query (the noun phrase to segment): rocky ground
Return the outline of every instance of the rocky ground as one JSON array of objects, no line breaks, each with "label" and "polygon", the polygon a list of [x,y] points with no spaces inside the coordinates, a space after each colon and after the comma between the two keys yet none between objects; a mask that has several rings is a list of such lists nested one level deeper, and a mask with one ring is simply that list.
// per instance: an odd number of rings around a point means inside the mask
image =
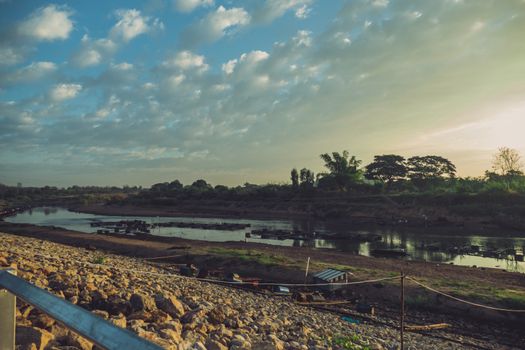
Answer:
[{"label": "rocky ground", "polygon": [[[343,321],[337,314],[314,310],[282,299],[195,280],[169,273],[166,269],[139,259],[115,255],[97,250],[87,250],[30,238],[0,233],[0,267],[15,266],[19,276],[30,282],[90,311],[120,327],[126,328],[166,349],[390,349],[399,348],[398,330],[374,322],[353,324]],[[96,349],[92,344],[68,330],[37,310],[19,300],[17,306],[17,349]],[[408,349],[509,349],[494,338],[481,340],[476,337],[463,336],[457,339],[442,337],[431,337],[421,334],[409,333],[404,337]]]}]

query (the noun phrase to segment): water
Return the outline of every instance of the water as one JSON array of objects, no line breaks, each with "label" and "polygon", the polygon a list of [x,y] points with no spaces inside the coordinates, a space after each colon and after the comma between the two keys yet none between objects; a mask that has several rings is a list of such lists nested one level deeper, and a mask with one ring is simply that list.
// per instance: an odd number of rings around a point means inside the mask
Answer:
[{"label": "water", "polygon": [[97,228],[89,226],[92,221],[143,220],[148,223],[169,222],[219,223],[246,223],[252,226],[242,230],[230,231],[203,229],[169,227],[155,228],[151,233],[155,235],[180,238],[221,242],[226,241],[244,241],[246,233],[252,230],[267,229],[299,230],[306,232],[360,234],[364,235],[371,234],[381,235],[383,241],[366,243],[341,239],[333,240],[317,239],[308,241],[288,239],[283,240],[247,238],[247,242],[257,242],[275,245],[335,249],[350,253],[369,256],[372,249],[404,248],[408,254],[407,259],[429,261],[439,263],[452,263],[458,265],[498,268],[525,273],[525,263],[514,261],[510,255],[508,260],[469,255],[462,255],[451,252],[451,248],[475,245],[487,249],[525,248],[525,237],[506,237],[477,234],[459,236],[446,233],[446,229],[438,234],[428,232],[423,229],[418,231],[393,228],[354,229],[347,224],[334,222],[318,223],[301,220],[269,220],[175,217],[162,217],[110,216],[71,212],[64,209],[52,207],[43,207],[20,213],[13,217],[8,217],[6,221],[14,223],[25,223],[44,226],[55,226],[76,231],[90,233],[96,232]]}]

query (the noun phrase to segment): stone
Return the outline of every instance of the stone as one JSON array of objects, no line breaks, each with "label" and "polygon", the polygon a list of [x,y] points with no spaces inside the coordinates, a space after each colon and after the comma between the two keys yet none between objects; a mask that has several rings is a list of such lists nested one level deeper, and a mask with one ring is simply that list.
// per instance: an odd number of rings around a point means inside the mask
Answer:
[{"label": "stone", "polygon": [[112,316],[109,320],[111,323],[121,328],[126,328],[127,322],[126,317],[123,315],[119,315],[121,316]]},{"label": "stone", "polygon": [[82,350],[92,350],[93,346],[93,344],[89,341],[73,332],[69,331],[67,337],[65,341],[68,345],[76,347]]},{"label": "stone", "polygon": [[101,310],[92,310],[91,312],[97,316],[106,320],[109,318],[109,313],[107,311]]},{"label": "stone", "polygon": [[205,343],[206,349],[211,350],[228,350],[228,347],[218,341],[208,338]]},{"label": "stone", "polygon": [[146,295],[140,294],[136,294],[136,293],[131,295],[130,299],[131,309],[134,311],[151,311],[155,309],[156,309],[155,301],[150,297]]},{"label": "stone", "polygon": [[182,341],[182,337],[180,333],[174,330],[167,328],[159,330],[159,333],[161,337],[174,342],[177,344],[181,342]]},{"label": "stone", "polygon": [[54,323],[55,325],[55,320],[49,316],[45,314],[42,314],[38,315],[34,322],[34,325],[38,327],[47,329],[51,327]]},{"label": "stone", "polygon": [[170,316],[178,318],[184,315],[185,311],[183,304],[179,300],[173,296],[168,296],[161,294],[157,294],[155,297],[155,303],[158,308],[163,311],[170,315]]},{"label": "stone", "polygon": [[43,329],[35,327],[21,326],[16,326],[16,344],[21,345],[26,345],[34,343],[37,350],[43,350],[47,345],[51,341],[55,338],[53,334]]}]

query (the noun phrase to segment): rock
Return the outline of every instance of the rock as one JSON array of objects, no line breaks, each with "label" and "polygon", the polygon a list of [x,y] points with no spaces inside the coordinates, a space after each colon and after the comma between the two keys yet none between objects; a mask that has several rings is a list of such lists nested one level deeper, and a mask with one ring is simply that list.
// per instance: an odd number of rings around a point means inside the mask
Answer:
[{"label": "rock", "polygon": [[155,309],[156,309],[155,301],[150,297],[146,295],[140,294],[136,294],[136,293],[131,296],[130,300],[131,308],[134,311],[151,311]]},{"label": "rock", "polygon": [[1,258],[0,256],[0,266],[5,267],[9,266],[9,263],[6,258],[2,256]]},{"label": "rock", "polygon": [[73,332],[69,331],[67,337],[65,341],[68,345],[76,347],[82,350],[92,350],[93,346],[93,344],[89,341]]},{"label": "rock", "polygon": [[30,344],[23,345],[21,346],[17,346],[16,349],[19,350],[37,350],[37,348],[36,344],[32,343]]},{"label": "rock", "polygon": [[160,336],[166,339],[174,342],[177,344],[181,342],[182,341],[182,337],[180,333],[174,330],[167,328],[163,329],[162,328],[159,332]]},{"label": "rock", "polygon": [[196,319],[204,314],[204,310],[199,308],[196,309],[191,311],[190,311],[184,314],[180,319],[183,324],[193,323]]},{"label": "rock", "polygon": [[208,338],[205,344],[207,350],[228,350],[228,347],[224,345],[218,341]]},{"label": "rock", "polygon": [[55,338],[53,334],[45,330],[36,327],[18,326],[16,329],[16,344],[21,345],[28,345],[34,343],[37,350],[43,350],[47,345],[51,341]]},{"label": "rock", "polygon": [[123,315],[119,315],[121,316],[112,316],[109,320],[111,323],[121,328],[126,328],[127,322],[126,317]]},{"label": "rock", "polygon": [[168,296],[161,294],[157,294],[155,297],[155,302],[157,307],[161,310],[169,314],[170,316],[178,318],[184,315],[185,311],[183,304],[179,300],[173,296]]},{"label": "rock", "polygon": [[47,315],[45,314],[42,314],[38,315],[34,322],[34,325],[38,327],[46,329],[50,328],[54,323],[55,325],[55,320]]}]

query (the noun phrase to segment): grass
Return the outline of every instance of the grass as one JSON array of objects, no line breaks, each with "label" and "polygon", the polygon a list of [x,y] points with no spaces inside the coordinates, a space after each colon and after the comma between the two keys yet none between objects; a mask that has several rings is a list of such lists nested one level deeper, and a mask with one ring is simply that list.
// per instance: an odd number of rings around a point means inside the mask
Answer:
[{"label": "grass", "polygon": [[256,250],[246,249],[234,249],[228,248],[214,247],[209,249],[208,248],[208,253],[217,255],[226,256],[248,262],[256,262],[263,265],[270,266],[295,266],[294,261],[288,258],[281,255],[271,254],[267,254]]},{"label": "grass", "polygon": [[[437,277],[433,279],[421,279],[422,282],[439,290],[469,301],[490,305],[495,305],[506,308],[517,309],[525,309],[525,290],[510,289],[503,287],[499,287],[492,284],[476,282],[474,285],[471,281]],[[252,262],[267,266],[280,266],[304,271],[305,265],[305,261],[291,258],[283,255],[264,252],[254,249],[239,249],[231,248],[213,247],[206,250],[209,254],[238,259],[247,262]],[[388,277],[394,277],[400,274],[396,271],[389,271],[316,261],[311,261],[310,268],[311,272],[331,268],[350,271],[356,275],[358,279],[362,279]],[[407,304],[417,308],[435,304],[435,299],[433,295],[430,296],[423,294],[410,293],[413,295],[407,296]],[[386,284],[399,284],[398,279],[382,282]]]},{"label": "grass", "polygon": [[94,264],[104,264],[106,260],[104,256],[97,256],[99,257],[95,257],[91,262]]},{"label": "grass", "polygon": [[367,350],[371,349],[367,346],[361,345],[359,344],[363,342],[360,336],[356,334],[349,336],[337,336],[333,338],[332,339],[332,346],[336,348],[354,350]]}]

